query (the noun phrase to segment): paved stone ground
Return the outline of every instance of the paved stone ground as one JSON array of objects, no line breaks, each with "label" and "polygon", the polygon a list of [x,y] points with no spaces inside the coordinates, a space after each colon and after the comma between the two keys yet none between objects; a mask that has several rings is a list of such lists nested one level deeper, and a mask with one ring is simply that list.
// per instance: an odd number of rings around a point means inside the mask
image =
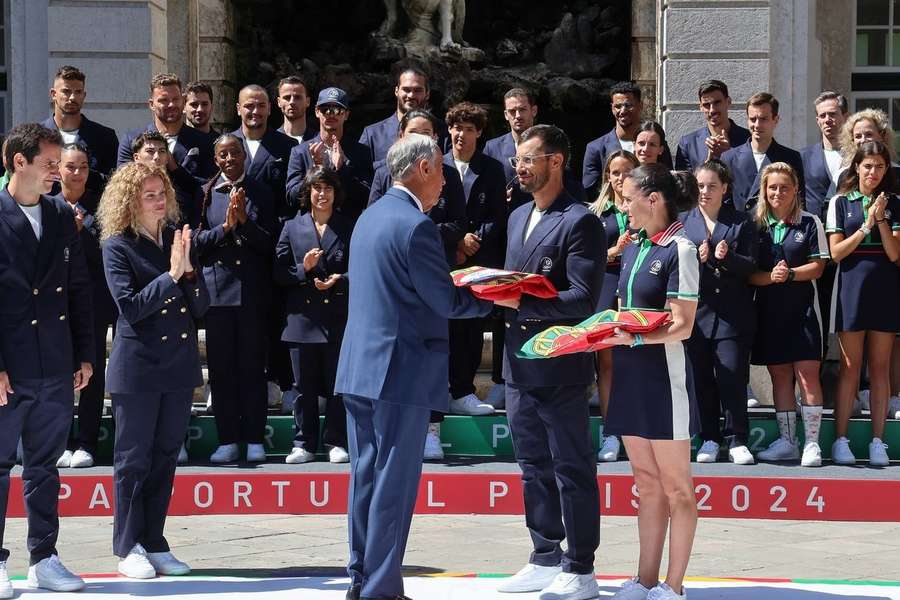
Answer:
[{"label": "paved stone ground", "polygon": [[[688,575],[700,577],[754,577],[873,580],[900,580],[900,523],[874,523],[701,519]],[[346,559],[346,519],[340,516],[195,516],[169,518],[166,533],[175,553],[198,570],[263,572],[273,570],[341,573]],[[522,516],[415,516],[405,562],[410,569],[426,572],[513,573],[527,560],[530,544]],[[114,573],[117,561],[111,554],[111,518],[63,518],[59,548],[63,561],[78,573]],[[596,566],[597,574],[628,575],[635,571],[638,547],[635,517],[604,517]],[[9,519],[4,541],[12,553],[8,564],[11,575],[24,575],[27,569],[24,519]]]}]

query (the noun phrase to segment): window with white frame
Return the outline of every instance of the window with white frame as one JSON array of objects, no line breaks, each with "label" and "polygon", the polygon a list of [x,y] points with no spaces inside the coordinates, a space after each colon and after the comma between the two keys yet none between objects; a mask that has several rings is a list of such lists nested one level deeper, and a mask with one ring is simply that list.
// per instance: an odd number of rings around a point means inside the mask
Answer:
[{"label": "window with white frame", "polygon": [[855,42],[853,47],[852,100],[852,109],[856,111],[866,108],[876,108],[885,112],[889,117],[896,134],[900,135],[900,0],[855,0]]}]

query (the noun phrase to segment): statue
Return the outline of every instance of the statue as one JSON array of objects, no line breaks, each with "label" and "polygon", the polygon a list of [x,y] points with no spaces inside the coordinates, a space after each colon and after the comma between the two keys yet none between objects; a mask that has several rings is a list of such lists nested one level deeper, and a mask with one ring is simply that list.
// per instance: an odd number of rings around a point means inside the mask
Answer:
[{"label": "statue", "polygon": [[[436,50],[446,53],[461,55],[465,60],[478,61],[483,60],[485,54],[480,50],[471,46],[463,40],[462,34],[465,21],[466,0],[384,0],[387,16],[375,34],[393,39],[398,23],[398,3],[402,6],[408,18],[410,25],[408,33],[403,41],[407,54],[414,56],[424,56]],[[435,14],[439,12],[439,32],[435,28]]]}]

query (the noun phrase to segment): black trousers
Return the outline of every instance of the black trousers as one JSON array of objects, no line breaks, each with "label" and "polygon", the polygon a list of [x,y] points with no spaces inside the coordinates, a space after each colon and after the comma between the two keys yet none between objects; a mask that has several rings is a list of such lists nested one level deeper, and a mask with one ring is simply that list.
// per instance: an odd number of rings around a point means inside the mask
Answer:
[{"label": "black trousers", "polygon": [[341,342],[340,338],[333,342],[317,344],[291,344],[289,347],[294,376],[295,386],[299,394],[295,402],[293,411],[295,430],[294,445],[315,453],[319,445],[319,396],[326,398],[325,420],[321,437],[323,445],[347,448],[347,417],[342,397],[334,394],[335,377]]},{"label": "black trousers", "polygon": [[[593,572],[594,556],[599,543],[600,512],[595,455],[590,434],[587,385],[529,388],[506,384],[506,407],[516,459],[521,467],[526,521],[534,547],[529,562],[542,566],[562,565],[563,571],[584,574]],[[563,538],[568,542],[565,553],[560,549]]]},{"label": "black trousers", "polygon": [[265,364],[266,380],[278,384],[282,391],[290,390],[293,382],[291,362],[288,345],[280,340],[285,324],[285,315],[284,301],[281,289],[275,288],[268,309],[268,317],[263,329],[267,331],[267,345],[265,349]]},{"label": "black trousers", "polygon": [[266,339],[266,316],[256,307],[210,307],[205,317],[208,365],[213,407],[220,445],[243,442],[260,444],[264,441],[267,412],[267,395],[265,371]]},{"label": "black trousers", "polygon": [[830,315],[832,294],[836,276],[837,266],[835,263],[829,262],[826,266],[821,277],[815,282],[817,290],[819,308],[823,331],[822,337],[823,341],[823,358],[827,356],[830,326]]},{"label": "black trousers", "polygon": [[59,478],[56,461],[65,449],[72,420],[74,400],[72,375],[67,375],[35,380],[12,380],[10,384],[15,393],[8,395],[8,403],[0,408],[0,512],[0,561],[5,561],[10,553],[2,547],[10,486],[10,472],[15,463],[17,447],[20,437],[23,445],[23,469],[22,476],[28,529],[27,544],[32,565],[57,553],[56,548],[59,526],[58,512]]},{"label": "black trousers", "polygon": [[147,552],[165,552],[170,550],[163,533],[173,486],[177,456],[188,428],[193,389],[152,393],[112,394],[113,413],[116,424],[114,447],[114,468],[113,475],[115,500],[113,534],[113,551],[116,556],[126,557],[135,544],[140,543]]},{"label": "black trousers", "polygon": [[84,449],[96,458],[99,433],[104,404],[105,388],[106,344],[107,329],[112,325],[114,334],[114,321],[109,321],[104,318],[97,318],[94,331],[96,364],[91,378],[88,384],[80,393],[77,409],[78,423],[77,432],[72,428],[68,443],[68,450]]},{"label": "black trousers", "polygon": [[492,381],[496,384],[505,384],[502,372],[505,334],[505,320],[501,309],[495,307],[495,311],[489,317],[492,335]]},{"label": "black trousers", "polygon": [[[700,415],[702,440],[726,443],[731,447],[746,445],[748,441],[749,427],[746,394],[749,377],[749,358],[752,342],[750,337],[718,339],[707,339],[695,334],[688,341],[686,345],[691,364]],[[723,412],[725,416],[724,430],[720,430],[720,418]]]},{"label": "black trousers", "polygon": [[453,398],[459,398],[475,392],[474,379],[481,362],[481,357],[483,346],[485,318],[472,318],[470,319],[449,319],[449,385],[450,393]]}]

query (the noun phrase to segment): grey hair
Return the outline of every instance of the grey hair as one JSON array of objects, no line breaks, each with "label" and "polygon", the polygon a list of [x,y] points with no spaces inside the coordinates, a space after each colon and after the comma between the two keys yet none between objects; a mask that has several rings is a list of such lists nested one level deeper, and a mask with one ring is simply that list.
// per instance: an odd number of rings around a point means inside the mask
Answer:
[{"label": "grey hair", "polygon": [[435,140],[428,136],[413,133],[406,135],[395,142],[390,148],[387,155],[386,162],[391,176],[394,181],[400,182],[407,178],[417,164],[423,160],[432,161],[440,149]]}]

